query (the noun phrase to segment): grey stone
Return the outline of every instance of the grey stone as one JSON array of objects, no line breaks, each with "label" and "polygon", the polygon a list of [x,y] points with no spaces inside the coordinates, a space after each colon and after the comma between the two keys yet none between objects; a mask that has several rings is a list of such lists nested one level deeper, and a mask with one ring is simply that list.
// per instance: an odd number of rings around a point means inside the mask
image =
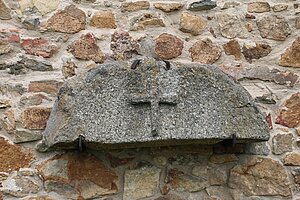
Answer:
[{"label": "grey stone", "polygon": [[188,7],[188,10],[195,11],[209,10],[215,8],[217,5],[215,1],[207,0],[202,0],[200,1],[195,2],[191,3]]},{"label": "grey stone", "polygon": [[30,131],[26,129],[17,129],[14,133],[14,143],[16,143],[29,142],[38,140],[42,139],[42,135],[41,132],[37,131]]},{"label": "grey stone", "polygon": [[266,142],[258,142],[260,143],[255,143],[247,144],[246,147],[245,152],[250,154],[259,155],[264,155],[266,156],[270,154],[270,150]]},{"label": "grey stone", "polygon": [[81,75],[67,81],[61,89],[52,111],[44,135],[43,142],[47,147],[77,148],[78,137],[82,135],[85,139],[84,143],[91,148],[115,148],[145,146],[157,146],[198,143],[205,143],[209,144],[216,143],[228,138],[236,133],[238,143],[264,141],[269,139],[268,128],[262,115],[257,108],[248,92],[241,86],[215,66],[210,65],[170,63],[170,69],[164,62],[149,58],[145,58],[139,62],[135,69],[130,68],[132,62],[114,62],[100,65],[86,74]]},{"label": "grey stone", "polygon": [[9,65],[8,64],[9,71],[8,69],[8,73],[17,75],[26,73],[28,69],[35,71],[53,71],[53,68],[51,64],[46,62],[43,62],[28,58],[24,57],[20,60],[18,61]]}]

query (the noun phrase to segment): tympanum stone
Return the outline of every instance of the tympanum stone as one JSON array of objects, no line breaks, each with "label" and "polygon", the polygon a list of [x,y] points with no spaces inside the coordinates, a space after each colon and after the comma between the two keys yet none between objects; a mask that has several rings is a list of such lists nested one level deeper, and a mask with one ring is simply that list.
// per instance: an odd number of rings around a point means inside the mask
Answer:
[{"label": "tympanum stone", "polygon": [[199,143],[215,143],[230,138],[236,133],[237,142],[263,141],[269,139],[268,128],[262,115],[258,110],[249,94],[238,84],[214,66],[209,65],[172,63],[168,66],[165,62],[149,58],[141,59],[136,66],[132,67],[132,62],[114,62],[100,65],[86,74],[75,77],[65,82],[59,93],[45,131],[43,143],[49,147],[76,148],[78,144],[78,139],[80,135],[84,137],[84,144],[91,148],[112,148],[146,146],[157,146]]}]

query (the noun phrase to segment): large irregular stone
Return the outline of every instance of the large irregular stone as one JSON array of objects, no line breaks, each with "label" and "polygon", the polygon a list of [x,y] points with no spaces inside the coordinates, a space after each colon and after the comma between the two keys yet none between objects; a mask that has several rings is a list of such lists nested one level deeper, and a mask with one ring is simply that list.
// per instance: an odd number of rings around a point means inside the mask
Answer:
[{"label": "large irregular stone", "polygon": [[32,0],[33,5],[34,5],[36,9],[37,8],[42,15],[46,14],[55,10],[56,10],[60,2],[60,0],[50,0],[52,1],[44,0]]},{"label": "large irregular stone", "polygon": [[150,167],[146,166],[148,167],[144,167],[137,169],[131,170],[127,170],[125,171],[124,180],[124,189],[123,200],[131,200],[140,199],[153,196],[157,191],[158,190],[160,173],[160,169],[155,167]]},{"label": "large irregular stone", "polygon": [[51,109],[52,108],[35,107],[31,107],[26,109],[22,112],[21,117],[22,124],[24,128],[33,129],[43,129],[46,127],[47,121],[50,115]]},{"label": "large irregular stone", "polygon": [[164,34],[159,35],[159,37],[155,39],[155,51],[158,56],[162,59],[172,59],[177,57],[182,54],[183,45],[183,41],[177,37],[173,35],[166,33],[162,33]]},{"label": "large irregular stone", "polygon": [[269,3],[267,2],[263,2],[259,1],[257,2],[252,2],[248,4],[248,8],[247,11],[251,13],[258,13],[269,12],[271,10],[270,7]]},{"label": "large irregular stone", "polygon": [[98,11],[92,16],[91,20],[90,25],[99,28],[105,28],[114,29],[118,26],[116,26],[115,18],[112,12],[110,11]]},{"label": "large irregular stone", "polygon": [[151,13],[144,13],[130,19],[130,30],[135,31],[139,30],[143,30],[147,27],[165,27],[165,25],[163,19],[156,15]]},{"label": "large irregular stone", "polygon": [[150,6],[150,3],[147,1],[137,1],[133,2],[125,2],[121,4],[121,12],[132,12],[142,10],[148,10]]},{"label": "large irregular stone", "polygon": [[186,174],[183,172],[176,169],[170,169],[168,172],[166,180],[166,183],[171,186],[169,187],[172,189],[181,192],[185,191],[188,192],[195,192],[200,191],[206,188],[209,184],[207,180],[203,178],[191,176],[191,175]]},{"label": "large irregular stone", "polygon": [[202,17],[191,14],[187,12],[183,12],[180,19],[180,30],[187,33],[191,33],[193,35],[197,35],[204,31],[207,25],[207,24],[206,20]]},{"label": "large irregular stone", "polygon": [[298,37],[288,49],[282,54],[280,59],[279,61],[279,65],[284,66],[291,67],[295,67],[300,68],[300,37]]},{"label": "large irregular stone", "polygon": [[4,20],[8,20],[11,19],[11,13],[10,15],[11,10],[10,9],[6,4],[4,0],[0,0],[0,19]]},{"label": "large irregular stone", "polygon": [[11,172],[20,169],[20,168],[29,167],[31,160],[32,162],[33,157],[31,152],[26,151],[22,150],[21,146],[12,144],[8,141],[6,140],[2,137],[0,137],[0,160],[3,162],[0,162],[0,172]]},{"label": "large irregular stone", "polygon": [[31,81],[29,84],[28,88],[28,92],[42,92],[53,95],[57,95],[59,90],[63,83],[63,82],[58,81],[54,80],[43,80],[41,81]]},{"label": "large irregular stone", "polygon": [[242,38],[246,37],[247,31],[247,30],[245,27],[245,26],[240,19],[241,18],[237,15],[229,13],[217,13],[216,16],[219,26],[220,31],[222,35],[223,36],[230,39],[238,37]]},{"label": "large irregular stone", "polygon": [[[85,136],[85,144],[91,148],[118,148],[122,147],[156,145],[161,146],[181,143],[215,143],[232,137],[233,132],[236,133],[238,142],[264,141],[269,138],[268,127],[262,115],[254,105],[254,102],[246,91],[216,67],[212,66],[203,66],[196,63],[188,64],[175,64],[161,61],[157,61],[152,58],[144,58],[130,68],[133,62],[116,62],[100,65],[83,76],[78,76],[68,80],[61,89],[44,133],[44,144],[48,147],[72,148],[77,146],[77,142],[79,135]],[[158,107],[152,107],[148,98],[153,98],[159,103]],[[199,134],[203,131],[207,134]],[[206,94],[214,94],[213,96]]]},{"label": "large irregular stone", "polygon": [[6,54],[12,52],[13,50],[13,48],[8,41],[4,40],[0,40],[0,55]]},{"label": "large irregular stone", "polygon": [[296,152],[293,152],[285,154],[284,158],[283,156],[283,161],[284,165],[293,166],[300,166],[300,153]]},{"label": "large irregular stone", "polygon": [[288,174],[285,168],[279,162],[274,160],[270,158],[256,157],[252,157],[240,165],[236,166],[232,169],[231,169],[229,181],[229,187],[240,190],[247,196],[277,196],[291,197],[292,194],[291,189],[291,185]]},{"label": "large irregular stone", "polygon": [[90,199],[116,193],[118,189],[118,178],[115,172],[105,166],[102,161],[98,159],[94,156],[90,154],[84,153],[66,153],[68,154],[58,155],[40,164],[37,168],[45,183],[45,188],[48,192],[52,191],[68,197],[68,198],[75,199],[79,198],[84,199]]},{"label": "large irregular stone", "polygon": [[92,60],[97,63],[103,63],[105,58],[105,56],[98,45],[95,37],[94,34],[90,33],[89,33],[82,35],[79,39],[74,42],[68,47],[68,51],[72,53],[76,58],[84,60]]},{"label": "large irregular stone", "polygon": [[48,40],[39,38],[34,38],[36,39],[25,39],[21,44],[21,46],[25,51],[28,54],[39,56],[41,56],[45,58],[49,58],[53,56],[58,50],[58,48],[55,44],[51,43],[48,42]]},{"label": "large irregular stone", "polygon": [[45,27],[43,27],[47,30],[55,31],[65,33],[76,33],[80,31],[85,29],[86,17],[85,13],[81,10],[77,8],[73,5],[69,5],[71,6],[67,6],[64,10],[59,11],[52,16],[47,22]]},{"label": "large irregular stone", "polygon": [[233,55],[235,58],[235,60],[240,60],[241,58],[241,50],[239,42],[237,40],[233,39],[234,40],[231,40],[225,44],[223,46],[224,50],[227,56],[228,55]]},{"label": "large irregular stone", "polygon": [[299,92],[294,94],[287,100],[286,100],[283,106],[284,107],[280,109],[279,114],[276,120],[276,123],[291,128],[298,127],[296,126],[300,125],[300,94]]},{"label": "large irregular stone", "polygon": [[280,16],[274,15],[266,15],[256,22],[257,24],[258,29],[260,32],[261,37],[271,39],[280,41],[284,41],[291,33],[291,30],[288,23],[285,18]]},{"label": "large irregular stone", "polygon": [[111,40],[111,50],[113,51],[113,55],[114,59],[119,60],[124,60],[132,58],[133,54],[137,54],[139,47],[138,43],[130,36],[128,32],[121,30],[116,30],[113,34]]},{"label": "large irregular stone", "polygon": [[184,4],[180,3],[154,3],[153,6],[157,9],[161,10],[168,13],[171,12],[179,10],[183,8]]},{"label": "large irregular stone", "polygon": [[198,62],[204,64],[212,64],[218,60],[220,58],[222,50],[221,49],[218,45],[214,44],[210,39],[206,38],[206,39],[196,42],[189,50],[189,51],[191,55],[193,63],[194,62]]},{"label": "large irregular stone", "polygon": [[273,147],[273,153],[279,155],[277,154],[282,154],[286,152],[291,152],[293,149],[293,136],[290,132],[290,134],[279,134],[275,135],[272,139]]},{"label": "large irregular stone", "polygon": [[259,59],[268,55],[272,50],[271,46],[266,43],[255,43],[255,45],[251,44],[244,44],[243,48],[243,52],[242,52],[245,58],[248,62],[252,62],[252,59]]},{"label": "large irregular stone", "polygon": [[217,6],[216,1],[206,0],[201,0],[199,1],[191,3],[188,7],[188,10],[195,11],[210,10],[216,7]]},{"label": "large irregular stone", "polygon": [[264,81],[268,81],[276,83],[276,84],[285,85],[292,87],[294,86],[298,79],[298,75],[289,71],[281,71],[277,69],[273,68],[263,67],[253,67],[249,68],[239,67],[228,67],[221,66],[221,69],[226,73],[230,75],[236,79],[237,80],[249,79],[251,80],[255,79]]}]

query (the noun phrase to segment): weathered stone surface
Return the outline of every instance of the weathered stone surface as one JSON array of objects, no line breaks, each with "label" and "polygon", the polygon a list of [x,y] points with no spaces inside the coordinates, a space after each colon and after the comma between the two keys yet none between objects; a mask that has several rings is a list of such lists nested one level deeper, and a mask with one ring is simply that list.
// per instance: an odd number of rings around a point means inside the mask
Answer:
[{"label": "weathered stone surface", "polygon": [[26,57],[22,57],[21,59],[14,63],[7,65],[8,70],[9,68],[8,73],[17,75],[21,74],[25,74],[28,70],[29,69],[35,71],[53,71],[53,68],[51,64],[52,63],[44,62],[32,59]]},{"label": "weathered stone surface", "polygon": [[275,135],[272,139],[273,147],[273,153],[279,155],[277,154],[282,154],[286,152],[291,152],[293,149],[293,144],[292,146],[293,140],[293,136],[290,132],[290,134],[279,134]]},{"label": "weathered stone surface", "polygon": [[210,197],[209,199],[204,199],[207,200],[233,200],[233,198],[231,194],[229,189],[223,186],[213,186],[206,188],[206,191]]},{"label": "weathered stone surface", "polygon": [[116,26],[115,18],[112,12],[110,11],[98,11],[92,16],[91,20],[90,25],[99,28],[105,28],[114,29],[118,26]]},{"label": "weathered stone surface", "polygon": [[13,109],[8,109],[10,110],[6,110],[3,114],[3,118],[1,119],[3,128],[9,133],[13,133],[11,132],[14,131],[16,127],[16,125],[15,110]]},{"label": "weathered stone surface", "polygon": [[170,169],[168,172],[166,180],[166,183],[170,185],[170,186],[173,190],[180,191],[195,192],[200,191],[206,188],[209,184],[204,178],[196,177],[186,174],[183,172],[176,169]]},{"label": "weathered stone surface", "polygon": [[81,10],[77,8],[73,5],[69,5],[71,6],[67,6],[64,10],[59,11],[52,16],[47,22],[44,28],[47,30],[55,31],[65,33],[76,33],[80,31],[85,29],[86,17],[85,13]]},{"label": "weathered stone surface", "polygon": [[196,42],[189,50],[189,51],[191,55],[193,63],[194,62],[199,62],[203,64],[212,64],[218,60],[220,58],[222,50],[221,49],[218,45],[214,44],[210,39],[206,38],[206,39]]},{"label": "weathered stone surface", "polygon": [[73,61],[69,60],[68,60],[65,62],[64,63],[62,67],[62,73],[64,77],[64,78],[68,78],[76,75],[76,72],[75,71],[77,67],[75,63]]},{"label": "weathered stone surface", "polygon": [[199,1],[191,3],[188,7],[188,10],[195,11],[210,10],[216,7],[217,6],[216,1],[206,0],[201,0]]},{"label": "weathered stone surface", "polygon": [[293,94],[284,104],[282,109],[279,112],[279,114],[276,120],[276,123],[291,128],[297,127],[300,123],[300,92]]},{"label": "weathered stone surface", "polygon": [[231,162],[237,161],[239,160],[238,157],[237,157],[233,154],[229,154],[219,155],[216,154],[212,155],[209,159],[210,162],[216,164],[221,164]]},{"label": "weathered stone surface", "polygon": [[269,12],[271,10],[270,7],[269,3],[267,2],[257,1],[259,2],[252,2],[248,4],[248,8],[247,11],[251,13],[258,13]]},{"label": "weathered stone surface", "polygon": [[44,80],[40,81],[31,81],[28,87],[28,92],[42,92],[53,95],[57,95],[59,90],[63,83],[63,82],[58,81],[54,80]]},{"label": "weathered stone surface", "polygon": [[280,16],[274,15],[266,15],[256,22],[258,29],[260,32],[261,37],[271,39],[280,41],[284,41],[291,33],[291,30],[288,23],[285,18]]},{"label": "weathered stone surface", "polygon": [[32,0],[33,5],[38,9],[41,14],[43,14],[43,15],[53,11],[56,10],[60,2],[59,0],[50,0],[52,1],[44,0]]},{"label": "weathered stone surface", "polygon": [[216,16],[216,18],[218,22],[220,31],[222,36],[223,36],[230,39],[238,37],[242,37],[241,38],[245,37],[247,33],[247,28],[246,30],[245,26],[240,19],[241,18],[237,15],[229,13],[217,13]]},{"label": "weathered stone surface", "polygon": [[261,142],[257,143],[253,143],[247,144],[245,152],[248,154],[258,155],[262,155],[266,156],[270,154],[270,149],[267,144],[267,142]]},{"label": "weathered stone surface", "polygon": [[233,39],[234,40],[231,40],[225,44],[223,46],[224,50],[227,56],[228,55],[233,55],[235,58],[235,60],[240,60],[241,58],[241,50],[240,45],[237,40]]},{"label": "weathered stone surface", "polygon": [[[92,148],[130,146],[157,145],[162,146],[167,144],[180,142],[180,144],[192,142],[203,142],[214,143],[230,137],[234,131],[241,142],[268,140],[268,128],[262,115],[257,110],[252,99],[244,89],[223,73],[217,67],[209,66],[203,66],[195,63],[191,64],[177,64],[176,68],[172,62],[168,71],[164,62],[148,58],[144,58],[134,70],[129,67],[132,63],[124,62],[115,62],[101,65],[90,71],[84,76],[79,76],[69,80],[62,88],[54,107],[44,134],[47,147],[58,145],[73,148],[80,134],[85,137],[85,144]],[[154,98],[155,107],[148,98]],[[209,96],[212,92],[216,97]],[[203,92],[198,92],[201,87]],[[85,124],[84,128],[80,124]],[[204,132],[207,134],[199,134]]]},{"label": "weathered stone surface", "polygon": [[156,15],[151,13],[144,13],[130,19],[130,30],[135,31],[139,30],[143,30],[148,27],[165,27],[165,25],[163,19]]},{"label": "weathered stone surface", "polygon": [[132,12],[142,10],[148,10],[150,6],[150,3],[147,1],[136,1],[134,2],[126,2],[121,4],[121,11],[124,12]]},{"label": "weathered stone surface", "polygon": [[11,19],[11,13],[10,15],[11,10],[10,9],[6,4],[4,0],[0,0],[0,19],[4,20],[8,20]]},{"label": "weathered stone surface", "polygon": [[179,10],[183,8],[184,4],[180,3],[154,3],[153,6],[157,9],[161,10],[168,13],[171,12]]},{"label": "weathered stone surface", "polygon": [[273,82],[277,84],[291,86],[292,88],[299,78],[297,74],[287,71],[281,71],[277,69],[273,68],[263,67],[253,67],[249,68],[239,67],[231,67],[221,66],[222,71],[223,71],[238,80],[248,79],[251,80],[255,79],[260,80]]},{"label": "weathered stone surface", "polygon": [[14,143],[19,143],[35,141],[43,139],[42,138],[42,133],[38,131],[31,131],[24,129],[18,129],[14,131]]},{"label": "weathered stone surface", "polygon": [[227,183],[227,177],[228,179],[227,172],[228,174],[227,170],[224,169],[220,167],[221,168],[217,168],[209,167],[206,165],[200,165],[192,168],[192,175],[199,177],[203,179],[208,180],[210,186],[211,185],[222,185]]},{"label": "weathered stone surface", "polygon": [[293,166],[300,166],[300,153],[296,152],[293,152],[285,154],[285,156],[283,158],[283,163],[284,165]]},{"label": "weathered stone surface", "polygon": [[288,4],[275,4],[272,8],[274,12],[279,12],[287,10],[288,6]]},{"label": "weathered stone surface", "polygon": [[26,151],[22,150],[21,146],[11,144],[11,143],[6,140],[2,137],[0,137],[0,160],[6,162],[0,162],[0,172],[11,172],[19,169],[24,167],[28,167],[33,158],[31,152]]},{"label": "weathered stone surface", "polygon": [[84,199],[90,199],[99,197],[105,195],[113,194],[117,192],[118,188],[118,179],[117,175],[113,171],[108,168],[99,160],[94,156],[90,154],[84,153],[66,153],[68,154],[59,155],[55,156],[39,165],[37,169],[45,182],[45,187],[48,192],[51,191],[56,192],[69,198],[75,199],[79,198]]},{"label": "weathered stone surface", "polygon": [[44,99],[49,100],[47,97],[41,94],[33,94],[35,95],[23,96],[21,97],[19,102],[20,106],[26,106],[26,107],[30,106],[34,106],[42,104],[42,103]]},{"label": "weathered stone surface", "polygon": [[291,67],[295,67],[300,68],[300,37],[298,37],[286,51],[282,54],[280,59],[279,61],[279,65],[284,66]]},{"label": "weathered stone surface", "polygon": [[10,45],[8,41],[4,40],[0,40],[0,55],[6,54],[12,52],[13,50],[12,46]]},{"label": "weathered stone surface", "polygon": [[51,43],[48,42],[48,40],[39,38],[34,38],[36,39],[25,39],[21,44],[21,46],[25,51],[28,54],[39,56],[41,56],[45,58],[49,58],[53,56],[58,50],[58,48],[55,44]]},{"label": "weathered stone surface", "polygon": [[298,17],[296,17],[295,22],[295,27],[298,29],[300,29],[300,16]]},{"label": "weathered stone surface", "polygon": [[74,42],[68,47],[68,51],[72,53],[76,58],[84,60],[92,60],[97,63],[103,63],[105,58],[105,57],[99,46],[98,47],[96,39],[93,33],[88,33],[83,35],[79,39]]},{"label": "weathered stone surface", "polygon": [[226,9],[230,8],[234,8],[242,4],[236,1],[228,1],[230,2],[225,2],[222,8],[223,10]]},{"label": "weathered stone surface", "polygon": [[43,129],[46,127],[47,121],[50,115],[51,109],[52,108],[34,107],[29,107],[31,108],[27,108],[22,112],[21,117],[22,124],[24,128],[33,129]]},{"label": "weathered stone surface", "polygon": [[183,200],[185,199],[181,197],[174,194],[169,194],[162,196],[155,199],[153,200]]},{"label": "weathered stone surface", "polygon": [[242,164],[234,167],[230,173],[229,183],[229,187],[240,190],[247,196],[265,196],[269,195],[274,196],[279,195],[277,196],[291,197],[291,184],[289,180],[288,174],[285,168],[277,161],[270,159],[272,158],[255,157],[251,157],[246,161]]},{"label": "weathered stone surface", "polygon": [[183,41],[177,37],[173,35],[166,33],[162,33],[164,34],[159,35],[159,37],[155,39],[155,51],[158,56],[162,59],[170,59],[175,58],[182,54],[183,45]]},{"label": "weathered stone surface", "polygon": [[5,108],[11,107],[11,100],[7,99],[0,99],[0,109]]},{"label": "weathered stone surface", "polygon": [[202,17],[188,13],[189,12],[183,12],[181,15],[180,21],[180,25],[179,29],[182,31],[187,33],[191,33],[193,35],[197,35],[204,31],[207,25],[207,24],[206,20]]},{"label": "weathered stone surface", "polygon": [[113,34],[111,40],[111,49],[113,52],[113,58],[117,60],[124,60],[129,59],[131,58],[133,54],[137,54],[139,47],[138,43],[130,36],[128,32],[121,30],[116,30]]},{"label": "weathered stone surface", "polygon": [[142,167],[142,168],[131,170],[127,170],[125,171],[124,180],[124,189],[123,200],[128,200],[139,199],[153,196],[157,191],[159,184],[160,169],[159,169],[155,167]]},{"label": "weathered stone surface", "polygon": [[272,50],[271,46],[266,43],[255,43],[255,47],[253,44],[244,44],[243,48],[243,52],[242,52],[245,58],[248,62],[252,62],[252,59],[259,59],[268,55]]},{"label": "weathered stone surface", "polygon": [[41,190],[41,186],[42,184],[39,178],[35,175],[29,176],[25,175],[21,175],[21,173],[16,174],[18,175],[14,175],[8,179],[4,181],[3,180],[2,186],[0,189],[4,194],[9,195],[16,197],[24,197],[28,195],[29,194],[34,194],[38,193],[39,190]]}]

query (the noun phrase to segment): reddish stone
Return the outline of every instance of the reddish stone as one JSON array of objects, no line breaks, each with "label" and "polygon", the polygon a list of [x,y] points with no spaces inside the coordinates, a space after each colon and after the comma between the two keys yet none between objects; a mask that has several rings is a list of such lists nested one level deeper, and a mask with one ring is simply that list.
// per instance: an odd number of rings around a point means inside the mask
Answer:
[{"label": "reddish stone", "polygon": [[44,80],[40,81],[34,81],[30,82],[29,86],[28,87],[28,92],[43,92],[48,94],[57,95],[58,92],[63,83],[55,80]]},{"label": "reddish stone", "polygon": [[280,59],[279,61],[279,65],[289,67],[293,67],[300,68],[300,37],[298,37],[286,51],[282,54]]},{"label": "reddish stone", "polygon": [[33,157],[31,153],[32,152],[24,151],[22,150],[21,146],[17,145],[14,145],[10,143],[2,137],[0,137],[0,161],[1,159],[0,166],[0,172],[11,172],[20,169],[20,168],[29,167],[31,160],[32,162]]},{"label": "reddish stone", "polygon": [[80,39],[79,39],[74,42],[68,47],[68,51],[72,53],[76,58],[86,60],[92,60],[97,63],[103,63],[105,57],[101,50],[97,44],[95,36],[91,33],[87,33],[87,34],[81,36]]},{"label": "reddish stone", "polygon": [[234,55],[235,59],[236,60],[240,60],[241,58],[241,49],[239,44],[237,40],[233,39],[234,40],[231,40],[227,43],[223,45],[224,50],[227,56],[228,55]]},{"label": "reddish stone", "polygon": [[65,33],[76,33],[80,31],[85,29],[86,17],[85,13],[81,10],[77,8],[73,5],[69,5],[71,6],[67,6],[64,10],[59,11],[50,18],[47,22],[45,29]]},{"label": "reddish stone", "polygon": [[51,108],[36,107],[32,107],[24,110],[21,115],[21,120],[24,128],[33,129],[43,129],[46,127],[47,121],[50,115],[51,109]]},{"label": "reddish stone", "polygon": [[49,43],[47,40],[39,38],[34,38],[36,39],[25,39],[21,44],[21,46],[25,51],[28,54],[39,56],[41,56],[45,58],[49,58],[53,56],[58,50],[58,48],[56,45],[50,44]]},{"label": "reddish stone", "polygon": [[252,62],[252,59],[259,59],[268,55],[272,50],[271,46],[265,43],[256,43],[254,47],[254,45],[249,45],[245,44],[243,47],[243,52],[242,52],[245,58],[248,62]]},{"label": "reddish stone", "polygon": [[173,35],[166,33],[162,33],[155,41],[155,51],[158,56],[162,59],[170,59],[175,58],[182,54],[183,45],[183,41],[181,40],[177,37]]},{"label": "reddish stone", "polygon": [[300,125],[300,92],[293,94],[284,104],[283,108],[279,111],[279,114],[276,120],[276,123],[291,128],[298,127],[296,126]]}]

